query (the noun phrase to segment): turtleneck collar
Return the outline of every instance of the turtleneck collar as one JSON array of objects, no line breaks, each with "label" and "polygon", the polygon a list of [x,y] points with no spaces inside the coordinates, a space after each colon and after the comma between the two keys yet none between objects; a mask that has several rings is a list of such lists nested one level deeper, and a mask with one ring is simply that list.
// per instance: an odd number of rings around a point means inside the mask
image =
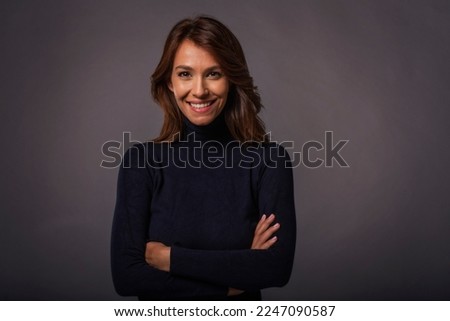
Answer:
[{"label": "turtleneck collar", "polygon": [[231,135],[226,124],[225,117],[223,111],[209,124],[202,126],[196,125],[189,121],[189,120],[183,113],[182,115],[184,127],[183,132],[183,138],[188,136],[191,138],[195,137],[195,139],[203,141],[208,140],[215,140],[222,141],[231,139]]}]

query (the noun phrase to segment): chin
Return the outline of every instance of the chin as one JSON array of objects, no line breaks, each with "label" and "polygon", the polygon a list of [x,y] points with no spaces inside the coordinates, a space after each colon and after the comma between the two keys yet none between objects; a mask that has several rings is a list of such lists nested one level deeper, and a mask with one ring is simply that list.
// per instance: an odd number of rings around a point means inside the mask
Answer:
[{"label": "chin", "polygon": [[199,126],[205,126],[211,123],[217,118],[220,113],[220,112],[217,113],[213,111],[214,112],[209,112],[204,114],[204,115],[195,114],[188,110],[188,111],[183,113],[188,120],[193,124]]}]

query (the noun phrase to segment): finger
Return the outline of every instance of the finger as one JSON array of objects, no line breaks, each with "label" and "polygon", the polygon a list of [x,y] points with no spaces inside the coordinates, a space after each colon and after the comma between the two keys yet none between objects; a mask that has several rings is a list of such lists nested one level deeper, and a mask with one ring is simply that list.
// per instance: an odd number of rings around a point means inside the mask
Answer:
[{"label": "finger", "polygon": [[272,214],[263,221],[260,222],[262,223],[257,225],[259,225],[259,227],[255,232],[255,234],[260,234],[264,233],[274,221],[275,220],[275,216],[276,215]]},{"label": "finger", "polygon": [[255,228],[255,235],[261,228],[261,226],[266,219],[266,217],[267,219],[266,214],[263,214],[259,221],[258,222]]},{"label": "finger", "polygon": [[[276,216],[272,215],[270,217],[265,220],[261,220],[257,227],[257,228],[254,235],[254,241],[253,243],[261,244],[261,242],[265,242],[271,235],[275,230],[279,228],[279,224],[274,224],[271,228],[270,224],[272,224]],[[267,235],[266,231],[273,231],[268,233],[270,235]]]},{"label": "finger", "polygon": [[[261,249],[270,247],[277,238],[274,235],[273,237],[273,233],[276,231],[274,230],[269,233],[262,235],[256,239],[252,242],[252,249]],[[275,239],[272,238],[275,237]]]},{"label": "finger", "polygon": [[267,250],[268,249],[277,242],[278,238],[275,236],[265,242],[254,248],[253,249],[263,250]]},{"label": "finger", "polygon": [[266,230],[266,231],[261,234],[259,238],[260,242],[264,243],[271,238],[276,231],[280,228],[280,224],[278,223],[275,224],[267,229]]},{"label": "finger", "polygon": [[266,250],[268,249],[277,242],[278,239],[277,236],[273,236],[275,237],[270,238],[268,241],[263,244],[262,244],[260,248]]},{"label": "finger", "polygon": [[258,235],[255,235],[254,240],[253,238],[251,249],[261,249],[268,248],[273,245],[273,243],[277,240],[276,236],[272,237],[273,234],[280,228],[280,224],[278,223],[272,226],[263,233]]}]

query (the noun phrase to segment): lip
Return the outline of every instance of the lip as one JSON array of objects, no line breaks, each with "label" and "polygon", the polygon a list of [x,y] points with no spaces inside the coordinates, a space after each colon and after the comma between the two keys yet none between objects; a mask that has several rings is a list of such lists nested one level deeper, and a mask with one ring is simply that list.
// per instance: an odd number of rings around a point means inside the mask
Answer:
[{"label": "lip", "polygon": [[[218,99],[213,99],[215,100],[201,101],[187,101],[187,103],[192,111],[196,112],[197,113],[205,113],[209,111],[215,104],[217,100]],[[196,105],[209,104],[208,106],[197,108],[192,106],[192,104]]]}]

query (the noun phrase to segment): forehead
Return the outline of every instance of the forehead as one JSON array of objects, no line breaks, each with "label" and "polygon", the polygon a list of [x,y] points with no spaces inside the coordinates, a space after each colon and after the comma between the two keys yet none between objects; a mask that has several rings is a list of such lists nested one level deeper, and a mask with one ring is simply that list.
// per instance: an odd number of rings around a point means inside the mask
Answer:
[{"label": "forehead", "polygon": [[174,69],[179,65],[189,66],[193,68],[208,68],[215,65],[219,65],[215,57],[207,50],[197,45],[190,40],[184,40],[180,45],[177,50],[174,59]]}]

